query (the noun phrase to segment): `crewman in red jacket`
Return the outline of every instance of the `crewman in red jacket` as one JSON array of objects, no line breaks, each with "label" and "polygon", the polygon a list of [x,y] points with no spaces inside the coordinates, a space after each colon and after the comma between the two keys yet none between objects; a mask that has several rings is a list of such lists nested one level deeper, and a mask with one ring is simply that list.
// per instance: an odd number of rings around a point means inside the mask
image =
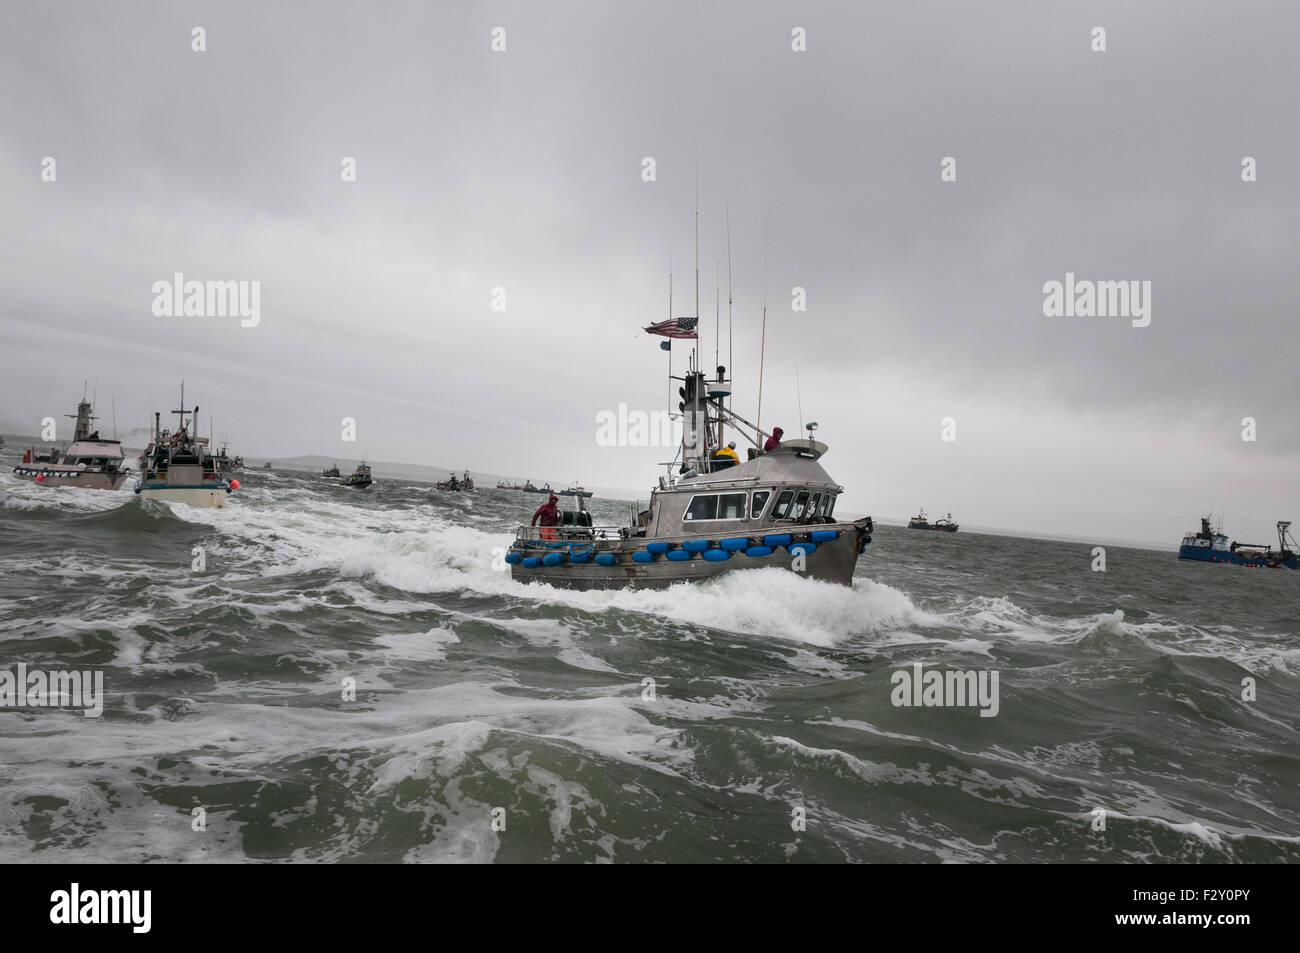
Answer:
[{"label": "crewman in red jacket", "polygon": [[547,502],[538,508],[533,515],[530,526],[538,525],[540,519],[541,539],[553,539],[557,537],[556,527],[560,525],[560,517],[557,505],[558,497],[552,493],[549,497]]},{"label": "crewman in red jacket", "polygon": [[783,429],[778,426],[773,429],[772,434],[767,440],[764,445],[764,452],[768,452],[780,445],[783,434]]}]

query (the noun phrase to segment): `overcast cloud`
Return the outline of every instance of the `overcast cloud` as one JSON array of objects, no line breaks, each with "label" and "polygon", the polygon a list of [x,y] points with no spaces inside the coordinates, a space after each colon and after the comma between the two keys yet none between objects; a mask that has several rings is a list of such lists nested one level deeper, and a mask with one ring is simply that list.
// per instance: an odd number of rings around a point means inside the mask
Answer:
[{"label": "overcast cloud", "polygon": [[[726,205],[730,205],[736,410],[754,418],[766,239],[768,328],[762,423],[798,431],[797,364],[805,419],[820,422],[827,470],[847,488],[842,508],[888,517],[951,512],[962,524],[1175,543],[1205,509],[1225,510],[1234,537],[1267,540],[1276,518],[1296,518],[1300,431],[1295,408],[1300,4],[1283,3],[593,3],[6,3],[0,42],[0,333],[5,347],[0,425],[26,434],[73,409],[86,379],[124,432],[177,405],[179,380],[236,450],[250,456],[334,455],[454,466],[554,481],[648,489],[664,450],[596,446],[596,414],[618,407],[664,408],[666,356],[639,327],[667,316],[668,248],[672,244],[677,315],[694,312],[693,212],[698,154],[704,364],[712,364],[716,269],[726,327]],[[154,317],[152,284],[179,271],[189,279],[261,281],[261,320]],[[1152,282],[1151,320],[1044,317],[1043,282],[1078,278]],[[358,419],[358,444],[340,443],[341,417]],[[942,157],[956,157],[957,182],[940,182]],[[1258,182],[1242,182],[1242,157],[1257,159]],[[341,181],[342,157],[356,157],[357,182]],[[1091,51],[1093,27],[1106,28],[1107,52]],[[806,288],[807,312],[791,311],[793,287]],[[942,417],[956,418],[956,441],[940,440]],[[57,181],[41,181],[43,157],[57,160]],[[807,52],[791,50],[792,28],[806,29]],[[641,181],[644,156],[656,158],[657,181]],[[190,49],[194,26],[206,29],[206,53]],[[1245,416],[1257,419],[1258,440],[1240,439]],[[489,48],[496,26],[506,29],[506,52]],[[495,287],[506,289],[506,311],[490,309]]]}]

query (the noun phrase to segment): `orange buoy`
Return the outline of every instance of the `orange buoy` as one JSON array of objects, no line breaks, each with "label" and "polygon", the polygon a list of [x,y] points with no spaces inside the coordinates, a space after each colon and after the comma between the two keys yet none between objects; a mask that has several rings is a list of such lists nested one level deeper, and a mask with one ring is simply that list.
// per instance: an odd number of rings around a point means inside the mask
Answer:
[{"label": "orange buoy", "polygon": [[44,473],[38,473],[35,478],[36,482],[44,482]]},{"label": "orange buoy", "polygon": [[239,489],[240,485],[239,480],[231,480],[230,485],[231,489]]}]

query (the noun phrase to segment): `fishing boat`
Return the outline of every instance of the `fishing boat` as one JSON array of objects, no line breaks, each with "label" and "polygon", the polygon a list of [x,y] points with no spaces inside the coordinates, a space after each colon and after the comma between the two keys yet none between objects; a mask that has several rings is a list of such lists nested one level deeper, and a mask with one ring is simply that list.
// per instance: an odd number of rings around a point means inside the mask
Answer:
[{"label": "fishing boat", "polygon": [[373,482],[370,466],[363,462],[359,462],[353,473],[343,480],[343,485],[356,488],[365,488],[370,486]]},{"label": "fishing boat", "polygon": [[230,457],[227,447],[224,443],[213,457],[217,472],[223,476],[229,477],[243,470],[243,461],[241,456]]},{"label": "fishing boat", "polygon": [[1227,536],[1212,526],[1210,517],[1202,516],[1200,530],[1184,537],[1178,551],[1178,558],[1259,568],[1285,568],[1295,570],[1300,569],[1300,558],[1296,555],[1299,548],[1289,530],[1291,521],[1277,521],[1278,548],[1274,549],[1268,544],[1247,544],[1229,541]]},{"label": "fishing boat", "polygon": [[330,468],[324,469],[321,474],[325,478],[329,478],[338,479],[342,477],[342,475],[336,463]]},{"label": "fishing boat", "polygon": [[[776,567],[819,580],[849,585],[858,559],[871,539],[872,519],[837,520],[833,512],[842,489],[820,464],[828,445],[810,438],[817,424],[808,424],[809,438],[786,441],[765,452],[759,450],[768,435],[727,407],[732,385],[719,365],[716,378],[708,381],[693,359],[679,389],[683,422],[681,446],[643,508],[632,503],[625,525],[595,525],[580,496],[577,510],[561,511],[557,527],[521,527],[505,558],[516,580],[580,589],[663,588],[678,582],[705,579],[733,570]],[[752,442],[748,460],[738,463],[716,456],[729,428]]]},{"label": "fishing boat", "polygon": [[226,499],[239,485],[238,480],[226,480],[218,470],[216,457],[209,450],[209,439],[190,432],[191,425],[197,432],[198,406],[191,411],[184,408],[183,383],[181,393],[181,409],[172,411],[179,418],[175,433],[161,427],[161,412],[156,412],[151,442],[142,456],[144,470],[133,489],[140,499],[185,503],[196,507],[222,507]]},{"label": "fishing boat", "polygon": [[908,520],[907,528],[912,529],[934,530],[945,532],[957,532],[959,528],[958,524],[953,522],[949,512],[945,518],[940,518],[931,523],[923,510]]},{"label": "fishing boat", "polygon": [[51,449],[38,453],[32,448],[26,449],[21,463],[13,468],[14,474],[20,478],[48,486],[75,486],[93,489],[117,490],[123,486],[129,475],[120,441],[101,438],[98,432],[90,430],[94,419],[92,404],[83,397],[76,415],[65,415],[76,421],[73,441],[66,450]]},{"label": "fishing boat", "polygon": [[444,481],[439,481],[435,483],[436,489],[446,491],[473,491],[475,488],[473,480],[468,470],[465,470],[462,478],[458,478],[455,473],[450,474],[448,480]]},{"label": "fishing boat", "polygon": [[496,485],[497,489],[517,490],[521,490],[524,488],[519,484],[515,483],[511,483],[507,481],[499,481]]},{"label": "fishing boat", "polygon": [[583,499],[589,499],[594,498],[594,493],[573,482],[564,490],[553,490],[548,482],[541,487],[537,487],[527,481],[523,487],[515,487],[526,492],[547,495],[554,494],[560,497],[571,497]]}]

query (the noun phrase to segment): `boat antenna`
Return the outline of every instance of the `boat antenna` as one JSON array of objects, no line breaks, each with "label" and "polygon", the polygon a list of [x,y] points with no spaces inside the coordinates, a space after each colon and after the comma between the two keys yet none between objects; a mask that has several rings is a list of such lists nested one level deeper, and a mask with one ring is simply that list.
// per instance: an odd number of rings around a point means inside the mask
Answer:
[{"label": "boat antenna", "polygon": [[798,366],[796,362],[795,366],[796,378],[796,388],[797,400],[800,424],[800,429],[802,432],[804,423],[801,404],[801,386],[799,380]]},{"label": "boat antenna", "polygon": [[[729,217],[729,203],[725,203],[728,262],[728,277],[729,295],[728,299],[729,311],[729,355],[728,368],[732,370],[733,364],[732,315],[732,268]],[[727,404],[730,406],[730,396]],[[732,373],[734,378],[734,369]]]},{"label": "boat antenna", "polygon": [[718,364],[720,359],[719,355],[720,341],[720,289],[719,266],[715,258],[715,368]]},{"label": "boat antenna", "polygon": [[698,156],[698,145],[696,145],[695,162],[695,315],[698,323],[700,313],[699,308],[699,197]]},{"label": "boat antenna", "polygon": [[[670,321],[673,319],[673,308],[672,304],[673,296],[673,276],[671,246],[671,240],[669,243],[669,287],[668,310],[668,317]],[[668,377],[669,397],[668,406],[670,414],[673,405],[672,372],[672,357],[671,338],[668,342],[669,346],[667,349],[668,355]]]},{"label": "boat antenna", "polygon": [[766,221],[764,218],[763,233],[763,293],[762,330],[760,354],[760,375],[758,393],[758,407],[755,426],[756,434],[761,438],[761,406],[763,387],[763,376],[765,360],[765,340],[767,297],[767,242]]},{"label": "boat antenna", "polygon": [[115,394],[111,399],[112,404],[113,424],[114,441],[118,438],[116,419]]}]

